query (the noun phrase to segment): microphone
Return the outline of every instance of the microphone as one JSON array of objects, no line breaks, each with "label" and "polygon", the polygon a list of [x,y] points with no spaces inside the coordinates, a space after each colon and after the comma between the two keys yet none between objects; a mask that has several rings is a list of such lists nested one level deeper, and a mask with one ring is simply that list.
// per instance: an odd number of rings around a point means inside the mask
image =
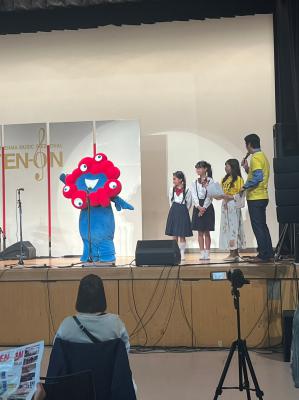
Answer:
[{"label": "microphone", "polygon": [[251,153],[247,152],[241,163],[241,166],[243,166],[245,162],[250,155],[250,154]]},{"label": "microphone", "polygon": [[248,160],[247,159],[250,155],[250,154],[248,151],[246,155],[243,160],[244,161]]}]

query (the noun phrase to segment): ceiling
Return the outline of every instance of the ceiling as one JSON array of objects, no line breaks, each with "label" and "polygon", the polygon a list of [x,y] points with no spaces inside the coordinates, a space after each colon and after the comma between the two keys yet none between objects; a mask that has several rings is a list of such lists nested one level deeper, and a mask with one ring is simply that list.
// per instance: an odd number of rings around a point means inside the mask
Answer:
[{"label": "ceiling", "polygon": [[10,34],[43,31],[92,28],[107,25],[127,25],[150,24],[157,22],[195,20],[210,18],[232,17],[244,15],[269,14],[273,12],[274,0],[0,0],[0,34]]}]

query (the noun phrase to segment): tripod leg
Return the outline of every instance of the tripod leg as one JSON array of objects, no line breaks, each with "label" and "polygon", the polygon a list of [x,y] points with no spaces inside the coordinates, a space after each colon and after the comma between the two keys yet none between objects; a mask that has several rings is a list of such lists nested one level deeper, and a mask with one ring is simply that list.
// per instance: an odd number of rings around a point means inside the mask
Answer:
[{"label": "tripod leg", "polygon": [[243,342],[241,341],[239,344],[238,350],[239,352],[239,357],[241,365],[238,367],[240,368],[243,374],[244,380],[243,382],[243,378],[240,382],[240,386],[242,383],[242,391],[245,387],[247,398],[247,400],[251,400],[250,387],[249,378],[248,380],[248,375],[244,350]]},{"label": "tripod leg", "polygon": [[251,376],[255,389],[256,397],[261,400],[263,399],[263,395],[264,395],[263,391],[260,389],[255,372],[247,349],[246,341],[242,341],[242,345],[245,359],[247,363]]},{"label": "tripod leg", "polygon": [[275,260],[278,260],[281,255],[281,251],[285,240],[285,237],[287,233],[289,228],[289,224],[286,224],[283,228],[283,229],[279,238],[279,240],[275,250],[274,255]]},{"label": "tripod leg", "polygon": [[239,380],[239,390],[242,391],[243,391],[244,386],[243,383],[243,367],[241,353],[238,344],[238,364]]},{"label": "tripod leg", "polygon": [[213,400],[217,400],[217,399],[222,393],[223,389],[223,384],[225,380],[231,361],[237,346],[237,341],[234,341],[231,346],[229,354],[225,363],[224,368],[219,381]]}]

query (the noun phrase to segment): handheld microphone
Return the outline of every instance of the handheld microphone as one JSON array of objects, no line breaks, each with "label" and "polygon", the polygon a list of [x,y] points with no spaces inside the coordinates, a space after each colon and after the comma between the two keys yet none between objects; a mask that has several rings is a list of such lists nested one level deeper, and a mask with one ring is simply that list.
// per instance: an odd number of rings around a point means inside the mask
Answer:
[{"label": "handheld microphone", "polygon": [[248,151],[246,155],[243,160],[244,161],[248,160],[247,159],[250,155],[250,154]]},{"label": "handheld microphone", "polygon": [[250,155],[250,154],[251,153],[247,152],[241,163],[241,167],[242,166],[244,165],[246,160],[247,160]]}]

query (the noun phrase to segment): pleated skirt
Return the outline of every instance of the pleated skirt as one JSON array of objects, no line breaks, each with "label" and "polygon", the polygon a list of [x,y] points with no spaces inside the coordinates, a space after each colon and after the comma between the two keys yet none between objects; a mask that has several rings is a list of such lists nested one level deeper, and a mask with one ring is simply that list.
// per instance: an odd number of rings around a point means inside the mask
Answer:
[{"label": "pleated skirt", "polygon": [[166,226],[165,234],[169,236],[185,237],[189,237],[193,236],[190,219],[189,212],[185,204],[182,204],[173,202],[168,215]]}]

